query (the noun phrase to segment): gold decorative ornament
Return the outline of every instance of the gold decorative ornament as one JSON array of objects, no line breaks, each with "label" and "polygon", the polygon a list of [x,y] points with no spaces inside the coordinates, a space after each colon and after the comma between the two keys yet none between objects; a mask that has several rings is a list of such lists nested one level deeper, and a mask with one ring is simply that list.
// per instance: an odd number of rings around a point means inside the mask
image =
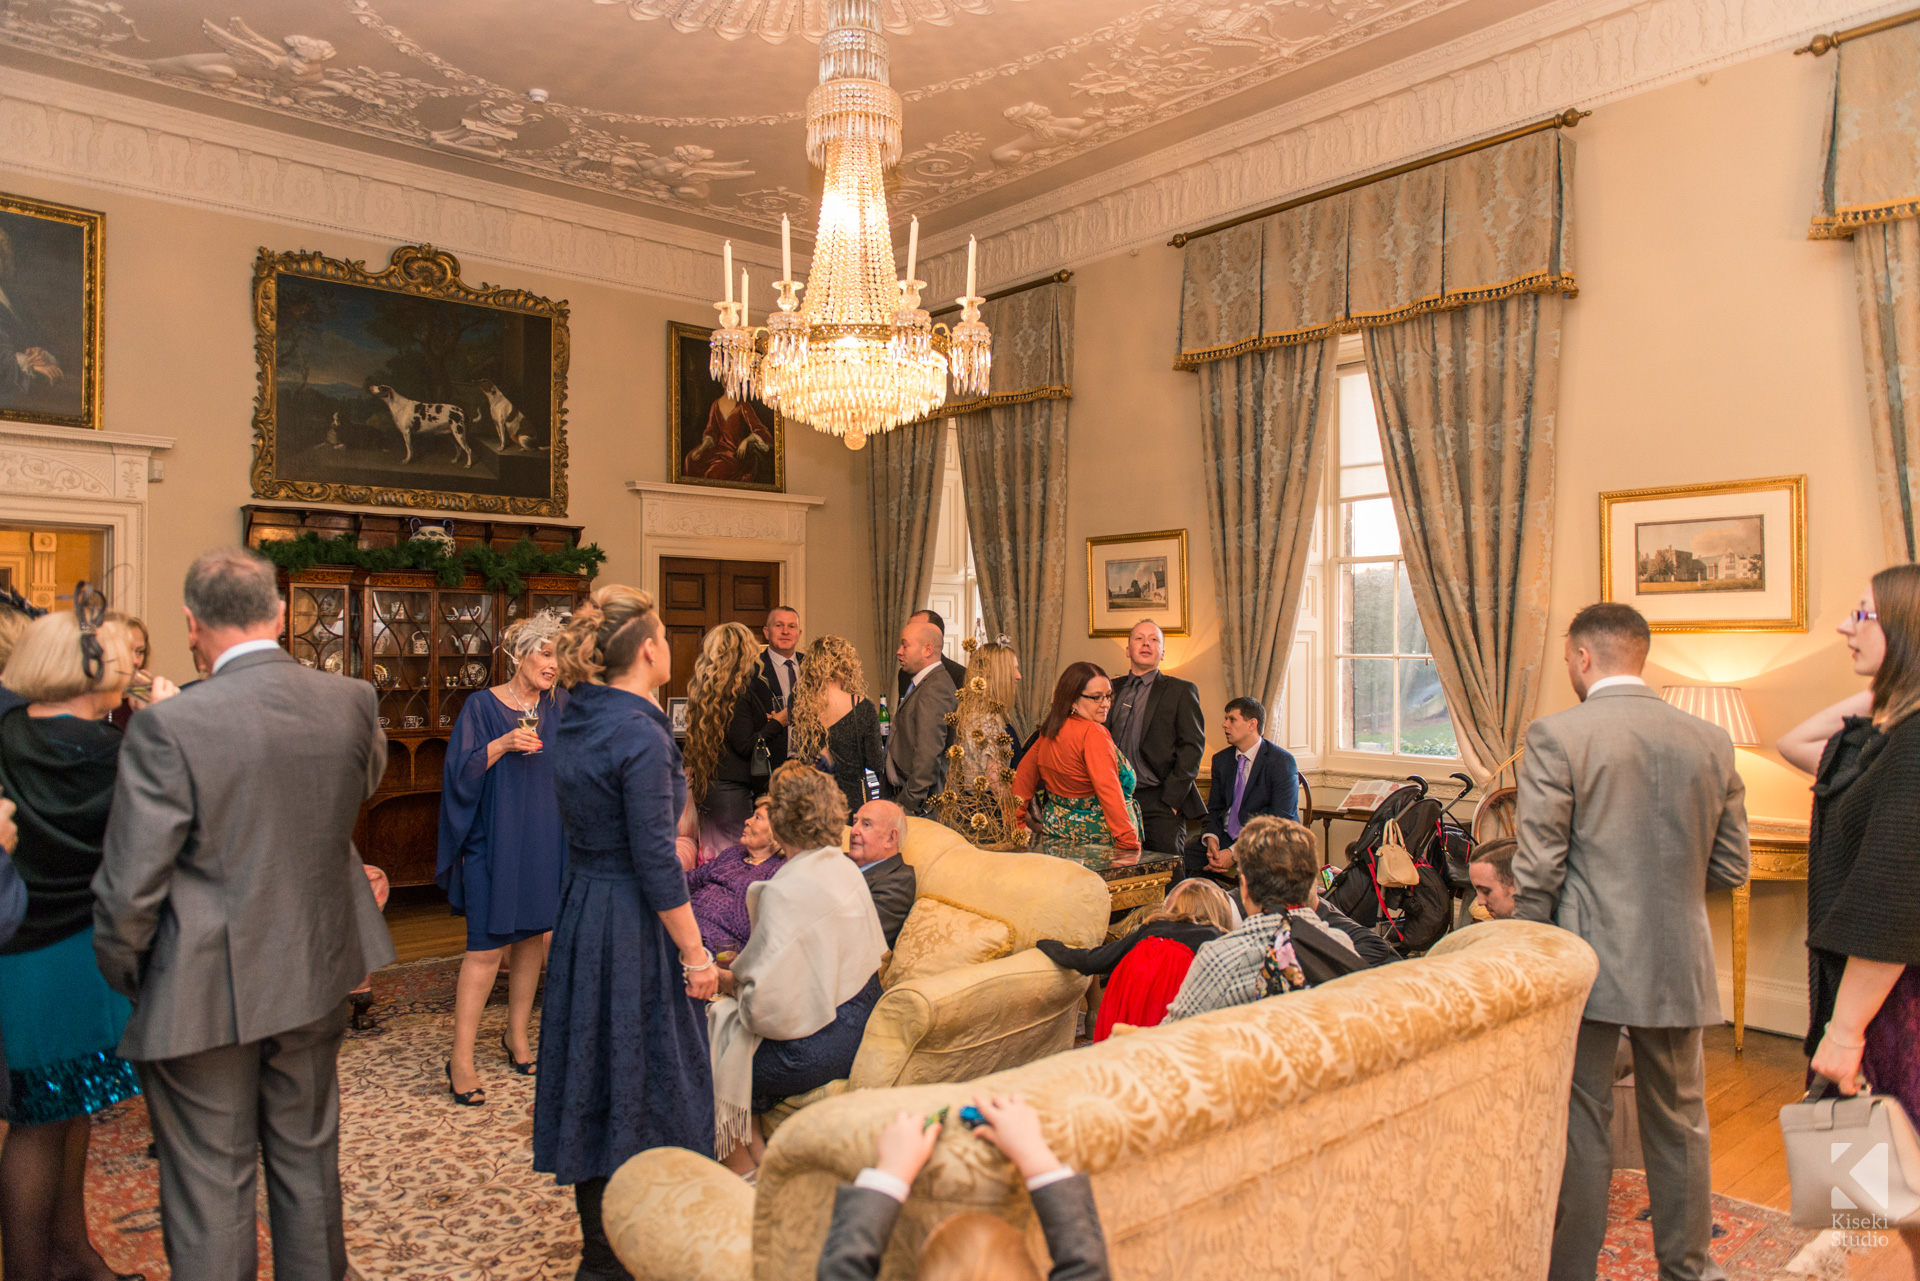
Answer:
[{"label": "gold decorative ornament", "polygon": [[[259,384],[255,409],[252,493],[259,498],[495,513],[504,515],[565,517],[568,502],[565,403],[570,351],[567,305],[523,290],[465,283],[455,256],[425,244],[396,247],[386,268],[374,272],[361,260],[342,260],[311,252],[277,253],[262,247],[256,258],[253,295]],[[405,444],[409,460],[390,465],[384,460],[366,468],[397,472],[411,463],[413,453],[444,449],[450,436],[455,443],[455,462],[421,473],[421,480],[445,478],[444,489],[320,477],[326,468],[298,455],[313,454],[325,463],[328,450],[347,451],[329,428],[325,442],[302,449],[289,438],[294,425],[280,421],[281,396],[292,380],[305,378],[293,368],[301,353],[286,351],[279,286],[289,277],[507,313],[507,333],[520,333],[527,346],[537,345],[537,326],[547,327],[547,368],[530,373],[529,389],[503,389],[487,378],[457,379],[462,403],[426,402],[427,389],[387,386],[367,370],[362,388],[381,387],[387,398],[369,391],[371,405],[381,405],[374,426],[346,424],[358,430],[391,431]],[[472,468],[473,446],[490,444],[498,437],[500,460],[540,456],[544,480],[535,494],[473,492],[458,485],[483,475]],[[449,310],[429,312],[418,323],[436,325],[440,335],[471,313]],[[400,427],[404,405],[422,410],[411,435]],[[532,434],[543,416],[550,436],[544,446]],[[300,431],[313,436],[312,425],[301,423]],[[457,416],[460,432],[449,428]]]},{"label": "gold decorative ornament", "polygon": [[945,717],[945,723],[954,729],[956,741],[944,753],[951,762],[943,788],[930,799],[932,812],[939,822],[966,836],[976,846],[993,849],[1017,849],[1024,845],[1026,830],[1017,822],[1018,808],[1010,787],[1015,774],[1010,765],[1013,743],[1005,728],[1005,706],[987,696],[984,678],[971,678],[960,691],[956,710]]}]

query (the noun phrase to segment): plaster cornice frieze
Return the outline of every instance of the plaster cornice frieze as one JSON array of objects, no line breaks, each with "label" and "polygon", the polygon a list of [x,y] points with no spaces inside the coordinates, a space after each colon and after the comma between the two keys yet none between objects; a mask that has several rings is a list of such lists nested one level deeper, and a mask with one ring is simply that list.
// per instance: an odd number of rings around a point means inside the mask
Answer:
[{"label": "plaster cornice frieze", "polygon": [[[713,300],[720,236],[331,144],[12,69],[0,82],[0,167],[246,216],[334,231],[385,243],[431,243],[463,257],[703,304]],[[735,257],[773,272],[779,261],[773,248],[735,243]]]},{"label": "plaster cornice frieze", "polygon": [[983,288],[997,287],[1168,240],[1170,236],[1551,115],[1572,106],[1589,109],[1750,58],[1796,46],[1811,35],[1909,9],[1910,0],[1562,0],[1550,5],[989,215],[923,242],[933,298],[958,292],[964,278],[966,235],[979,237]]}]

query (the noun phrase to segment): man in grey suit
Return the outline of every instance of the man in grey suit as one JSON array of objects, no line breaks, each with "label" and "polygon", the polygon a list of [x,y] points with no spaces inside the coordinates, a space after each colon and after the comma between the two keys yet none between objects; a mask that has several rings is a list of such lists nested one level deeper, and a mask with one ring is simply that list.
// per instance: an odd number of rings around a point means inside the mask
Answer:
[{"label": "man in grey suit", "polygon": [[1615,1058],[1622,1026],[1629,1030],[1657,1258],[1662,1281],[1718,1281],[1727,1274],[1711,1258],[1711,1179],[1702,1028],[1722,1022],[1705,894],[1743,884],[1750,870],[1744,791],[1727,732],[1667,704],[1640,679],[1651,641],[1645,618],[1624,603],[1601,603],[1579,611],[1566,635],[1566,666],[1581,705],[1535,721],[1529,730],[1518,792],[1518,850],[1513,862],[1517,919],[1555,923],[1587,940],[1599,957],[1598,973],[1579,1030],[1572,1084],[1567,1151],[1552,1247],[1551,1281],[1591,1281],[1606,1230],[1612,1159],[1610,1132]]},{"label": "man in grey suit", "polygon": [[887,745],[886,772],[892,798],[909,815],[921,814],[930,796],[937,791],[944,776],[942,755],[947,745],[947,715],[957,709],[957,689],[941,662],[942,632],[930,623],[915,618],[903,626],[896,654],[901,670],[909,677],[909,685],[891,719],[891,729]]},{"label": "man in grey suit", "polygon": [[135,1005],[118,1053],[137,1064],[159,1152],[162,1225],[172,1275],[206,1281],[250,1279],[256,1274],[256,1165],[264,1152],[275,1272],[284,1281],[339,1281],[347,1269],[337,1155],[339,1110],[336,1058],[349,1018],[348,992],[395,955],[350,836],[359,807],[381,779],[387,754],[371,684],[305,668],[277,645],[283,611],[271,565],[249,549],[231,548],[205,553],[188,570],[184,597],[190,647],[211,676],[185,694],[140,712],[126,734],[101,868],[95,878],[95,949],[102,974]]}]

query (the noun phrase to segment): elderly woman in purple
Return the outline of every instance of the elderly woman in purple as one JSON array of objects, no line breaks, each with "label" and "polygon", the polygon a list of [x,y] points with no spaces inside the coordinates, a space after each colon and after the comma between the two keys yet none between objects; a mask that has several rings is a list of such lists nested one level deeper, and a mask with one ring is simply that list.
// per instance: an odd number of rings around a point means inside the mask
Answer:
[{"label": "elderly woman in purple", "polygon": [[747,942],[750,926],[745,897],[751,885],[773,877],[784,864],[784,855],[775,840],[768,819],[768,797],[758,798],[737,843],[687,874],[691,905],[705,946],[716,954],[739,951]]}]

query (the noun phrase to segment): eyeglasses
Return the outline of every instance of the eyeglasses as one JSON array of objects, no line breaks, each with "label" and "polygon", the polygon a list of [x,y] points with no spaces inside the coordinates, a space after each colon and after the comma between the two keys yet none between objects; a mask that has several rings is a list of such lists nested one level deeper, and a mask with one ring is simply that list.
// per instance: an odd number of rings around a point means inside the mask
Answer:
[{"label": "eyeglasses", "polygon": [[1098,703],[1111,703],[1114,699],[1114,695],[1110,692],[1102,694],[1083,694],[1079,696],[1080,699],[1091,701]]},{"label": "eyeglasses", "polygon": [[73,595],[73,607],[80,629],[80,640],[84,678],[91,684],[99,679],[104,669],[104,653],[96,634],[104,619],[107,605],[105,596],[84,580],[77,583]]},{"label": "eyeglasses", "polygon": [[1856,609],[1850,613],[1851,621],[1857,624],[1868,621],[1878,621],[1877,611]]}]

